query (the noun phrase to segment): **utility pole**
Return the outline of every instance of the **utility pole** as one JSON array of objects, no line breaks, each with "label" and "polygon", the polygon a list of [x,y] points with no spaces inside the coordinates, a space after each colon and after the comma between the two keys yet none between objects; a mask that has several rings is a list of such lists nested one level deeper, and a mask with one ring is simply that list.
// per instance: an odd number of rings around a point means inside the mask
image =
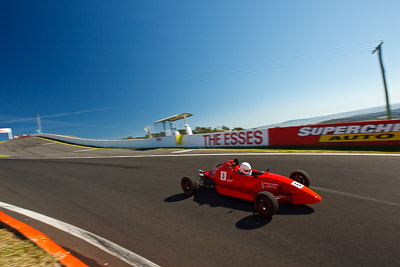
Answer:
[{"label": "utility pole", "polygon": [[380,64],[383,80],[385,92],[386,102],[387,115],[388,119],[391,119],[391,112],[390,108],[388,92],[387,87],[385,75],[385,72],[382,60],[382,56],[381,47],[383,43],[383,41],[381,41],[381,42],[375,49],[372,53],[373,55],[377,50],[380,63]]},{"label": "utility pole", "polygon": [[40,116],[38,113],[36,116],[38,129],[39,133],[42,133],[42,128],[41,123]]}]

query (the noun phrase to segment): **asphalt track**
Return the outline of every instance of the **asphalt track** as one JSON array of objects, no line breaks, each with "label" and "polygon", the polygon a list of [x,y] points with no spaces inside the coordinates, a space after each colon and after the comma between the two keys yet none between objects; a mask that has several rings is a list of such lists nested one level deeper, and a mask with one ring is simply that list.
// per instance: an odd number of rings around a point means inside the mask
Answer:
[{"label": "asphalt track", "polygon": [[[40,213],[92,232],[144,257],[160,266],[396,266],[400,266],[400,174],[400,157],[384,155],[306,155],[229,152],[156,150],[140,151],[115,149],[91,149],[61,144],[37,138],[28,138],[0,143],[0,154],[9,156],[0,158],[0,201]],[[182,194],[179,183],[182,176],[196,175],[199,168],[207,170],[213,168],[219,163],[233,157],[250,162],[254,169],[264,170],[269,167],[272,172],[288,175],[292,170],[303,169],[311,175],[313,189],[323,197],[322,203],[306,206],[281,205],[279,213],[268,221],[256,214],[252,203],[219,195],[212,190],[202,190],[193,198],[187,198]],[[51,237],[57,243],[73,252],[91,266],[102,266],[106,260],[110,266],[122,266],[123,264],[96,251],[84,242],[80,242],[66,234],[14,213],[1,209],[8,214],[20,217]]]}]

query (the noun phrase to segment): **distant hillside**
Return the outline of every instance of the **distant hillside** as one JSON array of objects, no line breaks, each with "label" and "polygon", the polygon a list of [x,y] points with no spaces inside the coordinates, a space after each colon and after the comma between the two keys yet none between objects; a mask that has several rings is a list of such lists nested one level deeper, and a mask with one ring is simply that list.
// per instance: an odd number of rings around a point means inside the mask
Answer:
[{"label": "distant hillside", "polygon": [[[347,117],[335,119],[332,119],[320,122],[318,124],[328,123],[332,123],[351,122],[359,121],[374,120],[379,120],[386,119],[387,117],[386,111],[384,112],[380,112],[362,115]],[[392,119],[400,119],[400,109],[394,109],[396,110],[391,110],[391,113]]]},{"label": "distant hillside", "polygon": [[[347,112],[323,116],[301,119],[285,121],[285,122],[273,124],[262,126],[256,128],[263,128],[286,127],[304,125],[325,123],[348,122],[356,121],[373,120],[380,120],[385,118],[386,114],[386,106],[379,106],[381,107],[376,107]],[[400,118],[400,103],[391,104],[392,118]]]}]

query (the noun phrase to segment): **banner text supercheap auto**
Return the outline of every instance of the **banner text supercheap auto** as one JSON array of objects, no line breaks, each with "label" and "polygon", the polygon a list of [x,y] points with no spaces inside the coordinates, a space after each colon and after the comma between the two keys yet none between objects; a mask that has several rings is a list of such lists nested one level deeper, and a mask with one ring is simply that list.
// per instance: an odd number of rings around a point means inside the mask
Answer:
[{"label": "banner text supercheap auto", "polygon": [[269,143],[271,146],[288,145],[304,145],[339,144],[351,143],[353,145],[361,144],[365,145],[367,141],[369,145],[379,144],[392,145],[400,145],[400,120],[386,120],[384,121],[370,121],[346,123],[326,124],[301,126],[295,127],[275,128],[269,129]]}]

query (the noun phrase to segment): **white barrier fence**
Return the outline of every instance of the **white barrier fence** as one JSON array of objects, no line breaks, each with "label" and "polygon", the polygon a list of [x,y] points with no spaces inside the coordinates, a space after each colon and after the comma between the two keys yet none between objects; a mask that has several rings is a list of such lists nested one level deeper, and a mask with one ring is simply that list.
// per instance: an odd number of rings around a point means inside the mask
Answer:
[{"label": "white barrier fence", "polygon": [[162,148],[166,147],[171,148],[201,148],[224,147],[245,147],[268,146],[268,129],[261,129],[259,130],[251,130],[228,132],[223,132],[203,134],[170,136],[168,137],[161,137],[145,139],[108,140],[102,140],[88,139],[52,134],[33,134],[33,136],[43,137],[79,145],[88,146],[107,148]]}]

